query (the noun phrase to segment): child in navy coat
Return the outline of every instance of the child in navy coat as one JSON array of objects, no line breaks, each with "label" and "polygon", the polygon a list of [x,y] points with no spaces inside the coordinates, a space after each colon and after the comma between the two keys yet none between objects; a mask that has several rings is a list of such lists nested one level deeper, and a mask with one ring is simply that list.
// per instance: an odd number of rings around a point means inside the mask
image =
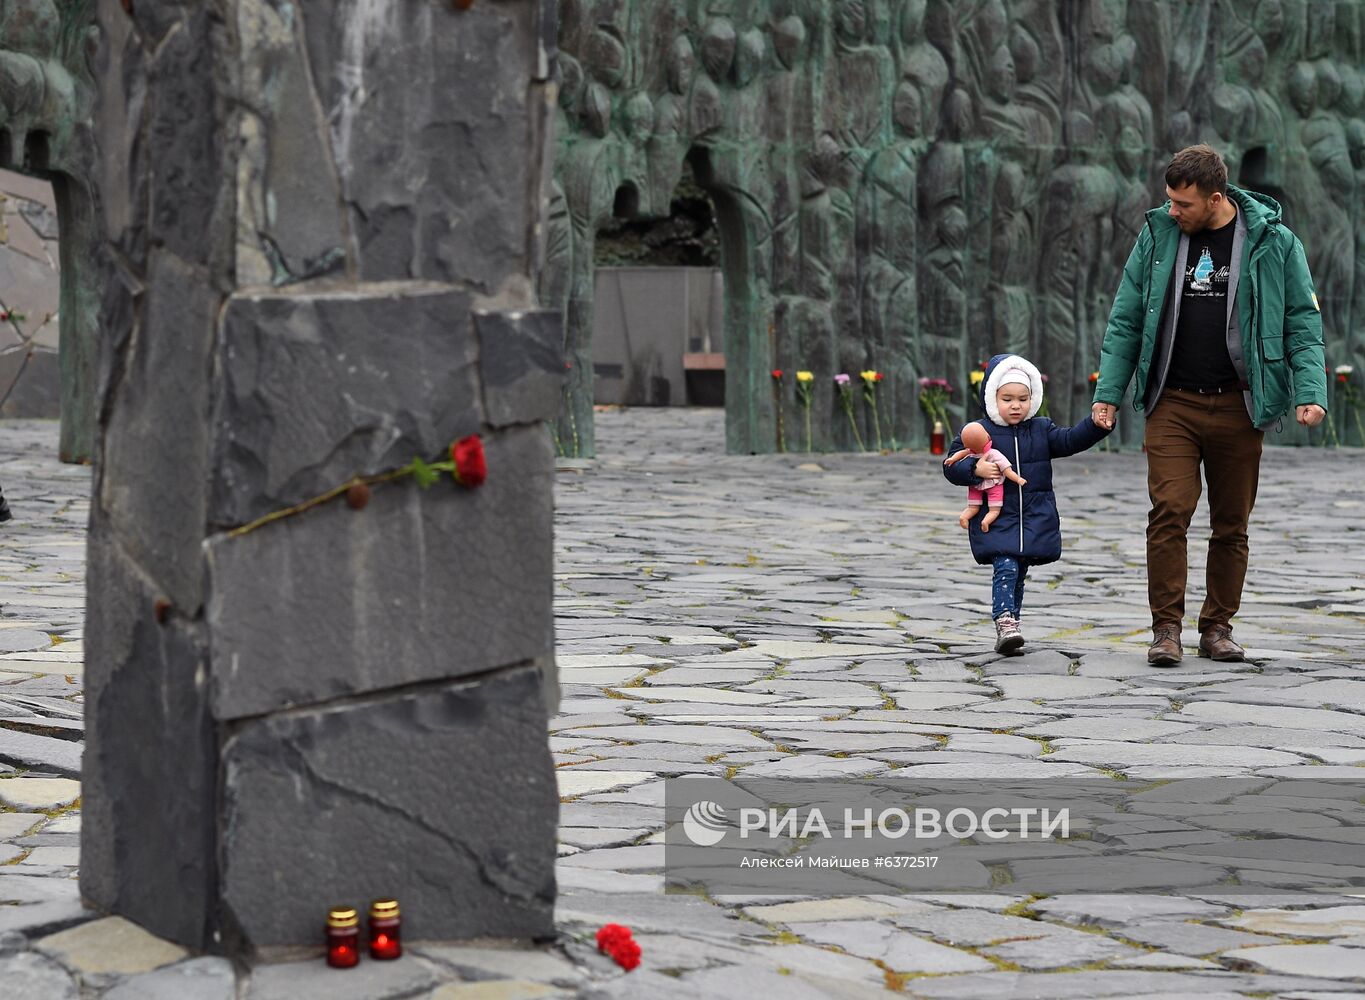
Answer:
[{"label": "child in navy coat", "polygon": [[[981,512],[969,522],[970,547],[977,563],[993,566],[992,613],[996,627],[996,651],[1008,655],[1016,654],[1024,644],[1019,618],[1028,567],[1057,561],[1061,554],[1060,524],[1052,482],[1051,459],[1073,455],[1092,447],[1110,433],[1087,416],[1072,428],[1060,427],[1047,418],[1037,416],[1043,400],[1043,378],[1034,364],[1016,355],[998,355],[990,359],[981,386],[981,402],[987,416],[982,421],[996,449],[1006,455],[1026,484],[1006,486],[1003,505],[988,532],[982,530]],[[943,465],[945,477],[959,487],[971,487],[1001,475],[996,464],[972,457]],[[948,449],[950,456],[963,447],[959,436]]]}]

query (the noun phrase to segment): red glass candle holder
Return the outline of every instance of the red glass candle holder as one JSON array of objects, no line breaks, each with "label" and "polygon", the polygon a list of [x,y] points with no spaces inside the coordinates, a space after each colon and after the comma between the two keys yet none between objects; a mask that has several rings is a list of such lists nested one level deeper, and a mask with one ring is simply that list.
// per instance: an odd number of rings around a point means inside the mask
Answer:
[{"label": "red glass candle holder", "polygon": [[945,453],[945,432],[942,422],[935,421],[930,439],[930,453],[934,455],[941,455]]},{"label": "red glass candle holder", "polygon": [[337,968],[348,968],[356,966],[359,960],[359,920],[357,910],[352,907],[334,907],[329,912],[326,925],[326,937],[327,945],[326,960],[328,965]]},{"label": "red glass candle holder", "polygon": [[385,899],[372,902],[369,912],[369,953],[372,958],[378,960],[390,960],[399,958],[402,954],[401,935],[401,916],[397,900]]}]

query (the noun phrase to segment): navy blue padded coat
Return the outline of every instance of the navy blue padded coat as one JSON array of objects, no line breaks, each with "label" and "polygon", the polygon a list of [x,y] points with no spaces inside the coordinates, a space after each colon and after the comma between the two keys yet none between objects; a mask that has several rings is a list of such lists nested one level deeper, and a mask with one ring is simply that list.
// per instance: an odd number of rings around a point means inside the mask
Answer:
[{"label": "navy blue padded coat", "polygon": [[[1028,482],[1022,487],[1006,479],[1002,510],[987,532],[982,531],[980,522],[988,511],[984,504],[969,526],[970,546],[976,562],[989,565],[998,555],[1012,556],[1031,565],[1054,562],[1061,556],[1061,537],[1058,510],[1053,489],[1052,459],[1073,455],[1092,447],[1110,433],[1087,416],[1073,427],[1059,427],[1050,418],[1034,416],[1042,402],[1042,380],[1033,364],[1015,355],[996,355],[989,361],[981,387],[980,402],[988,416],[979,421],[990,434],[993,446],[1013,462],[1013,470]],[[1011,369],[1021,369],[1030,375],[1031,386],[1030,417],[1012,427],[1002,422],[994,399],[1002,374]],[[982,483],[973,470],[978,459],[969,457],[943,469],[946,479],[963,488]],[[948,448],[949,455],[962,449],[960,434]]]}]

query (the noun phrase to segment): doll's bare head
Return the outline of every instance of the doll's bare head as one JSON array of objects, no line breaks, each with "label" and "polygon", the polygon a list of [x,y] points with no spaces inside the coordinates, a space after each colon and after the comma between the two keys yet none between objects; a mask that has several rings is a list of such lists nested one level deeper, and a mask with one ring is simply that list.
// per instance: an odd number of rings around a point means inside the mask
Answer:
[{"label": "doll's bare head", "polygon": [[961,439],[964,446],[976,454],[982,454],[991,448],[991,438],[985,427],[980,422],[974,422],[964,426],[961,432]]}]

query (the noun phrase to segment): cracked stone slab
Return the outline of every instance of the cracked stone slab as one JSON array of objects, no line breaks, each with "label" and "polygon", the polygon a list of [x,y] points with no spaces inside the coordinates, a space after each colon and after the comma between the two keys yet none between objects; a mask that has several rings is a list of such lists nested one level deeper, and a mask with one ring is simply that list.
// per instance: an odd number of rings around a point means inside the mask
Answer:
[{"label": "cracked stone slab", "polygon": [[782,660],[795,660],[816,658],[839,657],[858,659],[900,651],[899,643],[886,645],[872,645],[849,643],[806,642],[779,640],[759,640],[743,650],[747,656],[760,655]]},{"label": "cracked stone slab", "polygon": [[584,972],[557,953],[542,949],[485,947],[477,945],[461,946],[425,943],[412,947],[412,951],[431,958],[466,975],[527,979],[542,983],[572,985],[583,981]]},{"label": "cracked stone slab", "polygon": [[[219,534],[209,543],[207,621],[212,633],[213,710],[219,719],[237,718],[422,681],[434,681],[532,661],[543,663],[552,682],[551,586],[551,444],[541,428],[516,428],[484,437],[489,479],[477,490],[460,489],[448,476],[425,492],[409,481],[376,486],[368,506],[358,512],[339,500],[235,538]],[[493,622],[528,622],[530,627],[489,627]],[[263,577],[279,582],[272,589],[259,586]],[[413,591],[413,576],[422,578],[422,588]]]},{"label": "cracked stone slab", "polygon": [[[224,897],[247,942],[312,945],[318,937],[318,899],[368,899],[391,895],[403,900],[405,931],[413,939],[452,939],[471,936],[536,937],[550,933],[554,893],[553,864],[558,797],[545,737],[545,718],[536,670],[518,667],[477,681],[422,688],[415,692],[249,721],[223,745],[225,833],[222,854]],[[328,821],[301,840],[295,826],[298,814],[326,816]],[[448,784],[448,775],[461,774],[457,795]],[[343,854],[350,860],[339,867],[333,859]]]},{"label": "cracked stone slab", "polygon": [[554,997],[567,997],[569,994],[555,987],[524,979],[498,979],[480,982],[448,983],[437,988],[427,995],[427,1000],[543,1000]]},{"label": "cracked stone slab", "polygon": [[563,324],[560,312],[544,310],[497,312],[476,311],[473,317],[480,350],[480,372],[486,421],[494,427],[553,420],[558,417],[562,403],[561,394],[565,371],[563,351]]},{"label": "cracked stone slab", "polygon": [[740,749],[765,750],[772,749],[771,744],[747,732],[703,725],[663,724],[653,724],[645,726],[598,726],[574,730],[575,734],[619,740],[639,742],[657,741],[667,743],[679,743]]},{"label": "cracked stone slab", "polygon": [[1239,917],[1220,920],[1224,925],[1258,933],[1290,935],[1301,938],[1328,938],[1365,933],[1365,906],[1338,906],[1303,910],[1269,909],[1250,909]]},{"label": "cracked stone slab", "polygon": [[1279,943],[1276,938],[1264,935],[1255,935],[1214,926],[1186,922],[1162,921],[1142,923],[1125,927],[1119,931],[1123,937],[1181,955],[1194,956],[1210,955],[1232,949],[1255,947]]},{"label": "cracked stone slab", "polygon": [[1283,974],[1329,979],[1354,980],[1365,979],[1365,949],[1345,947],[1331,944],[1279,944],[1233,950],[1222,953],[1225,960],[1242,965],[1248,965]]},{"label": "cracked stone slab", "polygon": [[441,978],[432,969],[417,961],[377,962],[363,960],[355,967],[348,969],[329,968],[319,957],[307,961],[260,965],[253,969],[245,996],[246,1000],[386,1000],[414,996],[418,990],[435,988]]},{"label": "cracked stone slab", "polygon": [[179,961],[189,955],[184,948],[150,934],[135,924],[120,917],[106,917],[42,938],[34,944],[35,950],[55,958],[65,966],[84,975],[114,974],[128,976],[148,972]]},{"label": "cracked stone slab", "polygon": [[1256,748],[1212,746],[1208,745],[1128,743],[1099,740],[1057,739],[1055,743],[1056,749],[1049,759],[1120,768],[1149,764],[1182,766],[1209,765],[1230,765],[1248,768],[1304,763],[1301,757],[1279,751]]},{"label": "cracked stone slab", "polygon": [[235,1000],[237,979],[231,962],[224,958],[204,957],[178,963],[155,971],[132,977],[120,983],[103,996],[103,1000]]},{"label": "cracked stone slab", "polygon": [[643,783],[656,777],[655,772],[627,770],[590,771],[570,767],[555,769],[558,794],[562,797],[577,796],[630,787]]},{"label": "cracked stone slab", "polygon": [[858,920],[890,917],[899,912],[897,908],[886,903],[862,897],[808,900],[770,905],[747,906],[743,911],[753,919],[769,923],[794,924],[809,922],[826,922],[840,920]]},{"label": "cracked stone slab", "polygon": [[381,473],[404,465],[414,457],[441,458],[452,442],[478,430],[481,416],[476,371],[477,351],[469,317],[469,293],[439,286],[398,283],[364,291],[344,290],[309,295],[249,292],[230,297],[222,316],[217,361],[222,381],[213,424],[213,483],[207,512],[212,525],[233,526],[314,496],[356,476]]},{"label": "cracked stone slab", "polygon": [[800,929],[802,937],[811,941],[839,946],[847,953],[883,962],[889,967],[900,972],[948,973],[984,970],[995,968],[989,961],[964,951],[922,939],[904,931],[874,921],[853,920],[836,922],[803,924]]}]

